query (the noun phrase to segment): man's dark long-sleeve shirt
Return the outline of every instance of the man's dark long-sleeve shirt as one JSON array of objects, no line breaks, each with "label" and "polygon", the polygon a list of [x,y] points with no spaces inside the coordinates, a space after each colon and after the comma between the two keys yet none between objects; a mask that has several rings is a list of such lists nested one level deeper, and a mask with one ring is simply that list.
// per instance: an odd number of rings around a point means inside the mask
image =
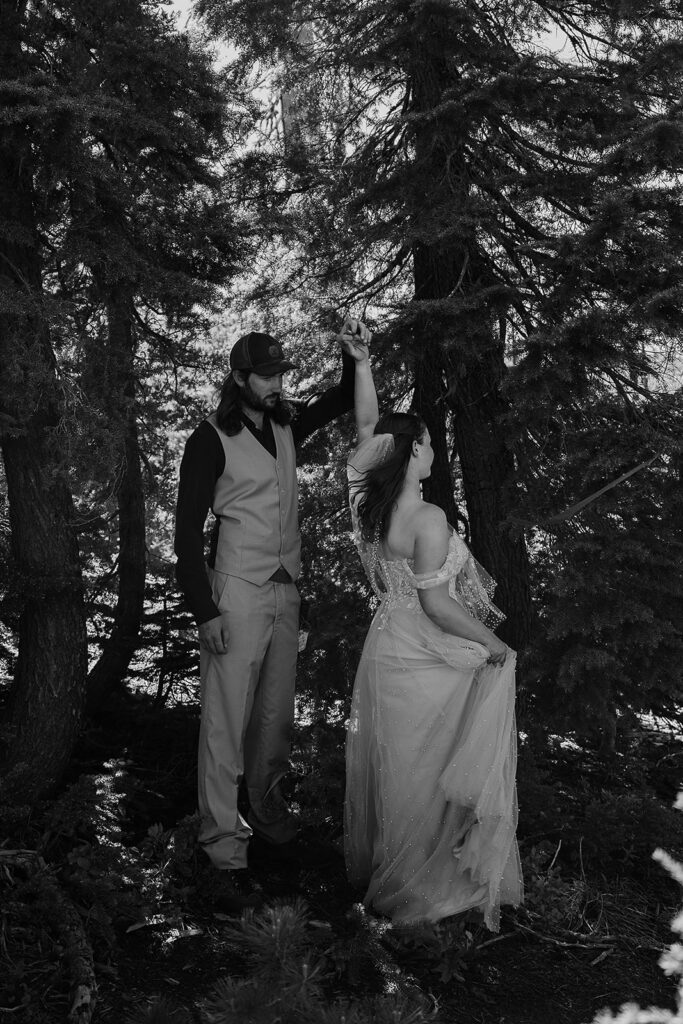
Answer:
[{"label": "man's dark long-sleeve shirt", "polygon": [[[208,421],[203,421],[188,439],[181,462],[174,547],[177,557],[176,576],[188,606],[199,625],[221,614],[213,601],[205,566],[204,543],[204,527],[208,512],[212,505],[216,482],[225,469],[225,456],[223,446],[215,429]],[[355,362],[347,353],[342,353],[342,374],[338,384],[307,402],[292,402],[296,413],[291,425],[295,448],[315,431],[352,408],[354,396]],[[261,443],[275,456],[275,442],[269,418],[265,415],[263,432],[259,431],[246,419],[245,429],[250,429]],[[214,529],[212,550],[218,533]]]}]

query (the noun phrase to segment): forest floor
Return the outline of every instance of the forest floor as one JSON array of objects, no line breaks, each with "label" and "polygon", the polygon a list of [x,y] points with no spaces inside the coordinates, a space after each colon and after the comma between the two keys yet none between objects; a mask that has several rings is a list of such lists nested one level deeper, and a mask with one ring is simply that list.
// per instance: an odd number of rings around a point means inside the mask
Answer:
[{"label": "forest floor", "polygon": [[[336,1016],[266,1012],[263,995],[253,1012],[233,997],[253,973],[268,981],[267,940],[211,907],[211,870],[194,845],[196,707],[155,708],[151,703],[126,701],[100,727],[87,729],[71,769],[72,788],[42,817],[34,815],[33,843],[84,919],[92,946],[99,992],[93,1020],[108,1022],[219,1022],[333,1020],[417,1022],[430,1019],[453,1024],[590,1024],[598,1011],[627,1003],[674,1008],[674,986],[657,964],[662,951],[671,942],[670,921],[680,902],[678,889],[644,853],[658,845],[683,847],[677,813],[665,809],[676,786],[682,748],[670,737],[639,745],[638,754],[607,773],[570,750],[521,770],[520,840],[528,897],[524,908],[504,912],[500,934],[458,921],[424,929],[396,929],[364,912],[346,881],[340,844],[341,746],[331,755],[330,735],[311,745],[312,726],[299,745],[290,796],[300,807],[303,826],[299,840],[278,849],[253,840],[249,862],[267,897],[262,932],[293,924],[283,908],[293,907],[295,946],[288,964],[276,950],[279,971],[294,969],[296,959],[322,966],[315,1006],[349,1006]],[[0,947],[0,1022],[56,1024],[67,1019],[70,1001],[63,945],[33,879],[10,865],[0,882],[4,910]],[[220,998],[215,993],[219,979],[233,979]],[[379,1004],[388,994],[394,1001],[392,1015]],[[635,785],[648,787],[646,797],[633,795]],[[32,844],[25,824],[23,843]]]}]

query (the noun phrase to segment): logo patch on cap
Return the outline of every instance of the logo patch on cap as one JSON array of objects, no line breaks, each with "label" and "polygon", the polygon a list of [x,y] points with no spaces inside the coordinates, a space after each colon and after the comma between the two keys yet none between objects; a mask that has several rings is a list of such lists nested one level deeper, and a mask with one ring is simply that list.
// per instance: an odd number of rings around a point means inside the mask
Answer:
[{"label": "logo patch on cap", "polygon": [[277,345],[273,344],[274,345],[270,345],[268,351],[270,356],[275,357],[281,356],[280,350]]}]

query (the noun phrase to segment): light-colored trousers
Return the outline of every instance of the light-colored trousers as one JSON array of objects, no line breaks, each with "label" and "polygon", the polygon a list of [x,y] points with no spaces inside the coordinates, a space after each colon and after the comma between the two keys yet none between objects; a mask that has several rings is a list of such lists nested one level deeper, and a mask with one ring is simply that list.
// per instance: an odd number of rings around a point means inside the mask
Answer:
[{"label": "light-colored trousers", "polygon": [[261,587],[236,577],[209,570],[214,600],[221,613],[228,612],[229,646],[226,655],[213,655],[201,648],[200,662],[201,688],[201,718],[198,758],[198,796],[201,819],[199,842],[218,869],[239,869],[247,866],[247,843],[252,831],[236,807],[240,778],[245,777],[252,815],[257,819],[264,799],[288,770],[294,714],[294,699],[300,598],[295,583],[267,583]]}]

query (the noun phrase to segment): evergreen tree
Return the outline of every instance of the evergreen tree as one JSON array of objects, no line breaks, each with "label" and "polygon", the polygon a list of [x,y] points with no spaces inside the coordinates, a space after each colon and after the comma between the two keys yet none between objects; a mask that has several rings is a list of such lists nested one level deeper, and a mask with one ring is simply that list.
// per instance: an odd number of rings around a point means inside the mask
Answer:
[{"label": "evergreen tree", "polygon": [[[238,127],[238,114],[230,112],[226,84],[219,82],[203,49],[181,34],[156,0],[109,1],[97,6],[84,2],[1,5],[5,108],[0,149],[7,188],[3,193],[0,226],[3,300],[9,314],[0,333],[3,456],[8,485],[15,577],[21,588],[22,613],[17,670],[13,688],[10,764],[29,763],[33,780],[29,795],[45,791],[59,776],[72,750],[83,704],[86,651],[82,579],[69,481],[88,476],[88,449],[108,433],[109,478],[116,481],[120,543],[120,601],[111,659],[103,674],[110,681],[123,673],[135,645],[144,587],[144,508],[138,436],[139,366],[149,365],[148,349],[157,348],[171,365],[187,361],[188,340],[202,323],[199,307],[208,308],[235,265],[237,236],[221,161]],[[81,442],[78,472],[68,463]],[[89,436],[88,430],[99,417],[102,429]]]},{"label": "evergreen tree", "polygon": [[[546,496],[544,507],[551,521],[541,519],[542,530],[535,529],[534,575],[543,629],[528,668],[524,706],[524,722],[533,730],[550,723],[563,734],[575,730],[581,739],[597,740],[604,753],[614,752],[618,730],[626,741],[638,727],[638,716],[650,712],[676,720],[680,701],[680,667],[683,656],[683,594],[679,572],[683,557],[681,486],[668,452],[651,457],[651,444],[659,441],[650,402],[634,404],[628,416],[619,400],[606,396],[601,403],[593,402],[588,416],[579,414],[563,424],[564,453],[552,446],[548,454],[562,462],[562,487]],[[606,477],[621,481],[571,515],[551,515],[572,494],[604,490]],[[660,416],[676,421],[680,414],[676,395],[658,402]],[[650,420],[651,434],[642,421]]]},{"label": "evergreen tree", "polygon": [[146,377],[144,345],[159,347],[169,366],[187,361],[187,341],[203,323],[196,309],[212,305],[214,288],[232,271],[238,257],[225,177],[220,169],[238,125],[237,113],[226,106],[232,96],[216,77],[208,55],[176,33],[156,6],[130,1],[111,5],[108,18],[70,9],[80,26],[77,41],[79,52],[65,70],[65,84],[88,92],[94,83],[90,53],[96,52],[97,89],[107,94],[116,112],[101,121],[83,156],[89,187],[84,192],[82,180],[69,205],[65,255],[78,268],[85,257],[89,273],[81,285],[87,306],[101,309],[107,328],[85,343],[83,387],[104,418],[103,427],[114,442],[108,446],[110,490],[116,495],[118,527],[118,597],[112,631],[89,677],[89,708],[96,711],[108,691],[121,682],[138,642],[145,586],[145,509],[138,434],[140,380]]},{"label": "evergreen tree", "polygon": [[4,116],[0,129],[0,293],[4,312],[0,326],[0,384],[1,442],[8,492],[15,593],[21,602],[20,643],[13,693],[10,763],[32,765],[34,773],[24,786],[30,797],[61,773],[76,736],[82,703],[86,653],[83,593],[72,501],[60,457],[58,431],[63,403],[50,337],[49,315],[43,287],[37,199],[34,189],[34,140],[30,115],[42,99],[44,110],[52,100],[33,78],[23,43],[27,4],[19,2],[0,5],[0,56],[4,77]]}]

